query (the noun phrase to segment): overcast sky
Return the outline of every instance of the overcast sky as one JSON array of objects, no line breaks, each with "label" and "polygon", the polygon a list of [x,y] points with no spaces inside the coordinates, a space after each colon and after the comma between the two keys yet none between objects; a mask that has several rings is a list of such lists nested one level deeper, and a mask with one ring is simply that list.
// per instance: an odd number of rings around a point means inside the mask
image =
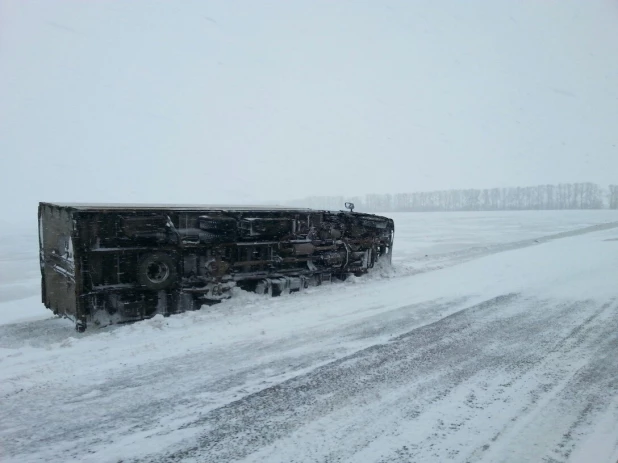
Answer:
[{"label": "overcast sky", "polygon": [[254,202],[317,195],[352,195],[472,187],[513,186],[578,181],[618,184],[618,2],[613,0],[415,0],[137,1],[0,0],[0,191],[8,213],[35,215],[37,201],[183,202],[188,203]]}]

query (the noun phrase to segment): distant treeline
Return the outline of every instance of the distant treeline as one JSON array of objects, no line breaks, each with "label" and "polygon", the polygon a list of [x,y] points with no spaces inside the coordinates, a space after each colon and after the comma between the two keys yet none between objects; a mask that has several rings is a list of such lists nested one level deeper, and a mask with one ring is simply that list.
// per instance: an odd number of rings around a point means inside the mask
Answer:
[{"label": "distant treeline", "polygon": [[609,208],[612,209],[618,209],[618,185],[610,185],[609,188]]},{"label": "distant treeline", "polygon": [[517,210],[546,210],[618,208],[618,185],[610,185],[607,191],[595,183],[573,183],[567,184],[506,188],[451,190],[393,194],[368,194],[363,197],[316,196],[288,202],[288,205],[340,211],[346,201],[353,202],[357,211],[378,212],[418,212],[441,211],[494,211]]}]

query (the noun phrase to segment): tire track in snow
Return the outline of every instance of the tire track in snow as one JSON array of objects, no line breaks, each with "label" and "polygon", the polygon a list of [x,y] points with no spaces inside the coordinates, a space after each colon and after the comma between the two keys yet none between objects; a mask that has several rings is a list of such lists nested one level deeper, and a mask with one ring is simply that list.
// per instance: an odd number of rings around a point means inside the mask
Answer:
[{"label": "tire track in snow", "polygon": [[[617,386],[608,382],[611,374],[593,377],[578,370],[592,357],[591,369],[613,366],[609,358],[600,355],[596,346],[604,347],[615,356],[618,345],[599,342],[618,329],[615,305],[606,305],[600,309],[591,302],[554,306],[520,298],[515,295],[506,295],[454,314],[433,324],[416,329],[386,344],[375,346],[296,378],[246,397],[209,413],[190,425],[203,430],[200,439],[184,449],[141,461],[290,461],[434,461],[467,461],[475,455],[464,456],[470,449],[470,434],[476,434],[478,461],[494,461],[483,454],[507,439],[504,428],[538,408],[556,403],[551,394],[562,397],[568,391],[580,394],[593,383],[598,387],[607,387],[615,393]],[[564,425],[577,429],[596,408],[603,406],[604,396],[595,395],[588,402],[597,401],[594,407],[583,406],[581,415],[570,417]],[[554,443],[541,449],[570,445],[572,438],[560,435]],[[496,413],[499,426],[491,425],[486,429],[488,413]],[[582,365],[569,365],[574,354],[582,359]],[[378,452],[386,440],[392,452]],[[528,403],[528,410],[508,403]],[[456,413],[449,409],[458,402],[460,410]]]},{"label": "tire track in snow", "polygon": [[[572,431],[582,424],[582,420],[594,410],[591,402],[578,400],[556,407],[559,398],[575,388],[580,394],[583,389],[577,379],[578,375],[601,357],[603,363],[607,363],[606,357],[598,352],[607,347],[604,339],[612,327],[618,327],[618,321],[611,316],[617,305],[613,301],[604,304],[581,323],[573,328],[565,337],[559,340],[543,359],[527,371],[523,371],[512,380],[510,385],[514,389],[527,389],[525,386],[536,379],[538,386],[528,391],[521,401],[524,405],[520,407],[518,412],[509,419],[491,439],[471,453],[465,461],[514,461],[504,456],[505,447],[517,450],[516,458],[526,460],[524,449],[529,448],[531,440],[536,436],[547,436],[553,434],[559,446],[573,445],[572,435],[565,434],[562,439],[556,430],[560,415],[564,415],[566,410],[572,416],[576,416],[570,427]],[[581,368],[573,368],[573,358],[582,358]],[[590,364],[582,360],[590,357],[590,350],[596,351]],[[538,453],[530,455],[530,461],[540,461]],[[548,414],[547,409],[556,408],[554,415]],[[618,346],[611,346],[610,351],[616,353]],[[594,341],[602,340],[600,345],[594,346]],[[541,430],[542,425],[547,428]],[[602,325],[609,322],[608,326]]]},{"label": "tire track in snow", "polygon": [[[122,415],[104,414],[104,410],[82,410],[87,412],[87,416],[78,417],[79,400],[74,400],[71,405],[67,403],[76,418],[74,423],[69,421],[61,424],[56,431],[46,435],[42,432],[37,436],[36,445],[47,446],[54,448],[70,448],[75,449],[75,453],[68,454],[79,460],[79,448],[91,448],[97,445],[104,447],[106,443],[95,435],[106,435],[106,439],[113,439],[119,435],[143,432],[150,425],[155,426],[158,419],[183,416],[195,417],[195,410],[190,409],[202,406],[203,410],[198,412],[203,414],[210,412],[208,401],[191,401],[191,397],[200,393],[204,383],[195,380],[195,376],[191,376],[191,368],[199,368],[199,363],[180,357],[161,364],[161,369],[151,370],[152,364],[129,373],[125,370],[117,371],[118,377],[107,384],[110,395],[110,404],[116,396],[120,399],[125,396],[138,398],[144,392],[134,389],[138,386],[149,382],[156,383],[158,375],[169,376],[163,383],[169,386],[167,390],[152,390],[153,397],[143,401],[136,400],[136,404],[131,404]],[[418,365],[425,365],[426,369],[417,368],[418,378],[403,383],[407,389],[416,391],[422,403],[416,407],[410,407],[408,395],[403,394],[400,402],[389,408],[387,413],[391,412],[395,415],[400,411],[406,411],[402,422],[414,421],[419,417],[427,417],[433,407],[439,410],[447,397],[455,393],[460,386],[466,391],[461,402],[471,410],[478,410],[483,397],[482,388],[492,392],[493,383],[484,376],[474,355],[470,358],[460,356],[458,353],[453,353],[453,343],[460,342],[469,347],[469,345],[462,336],[466,333],[470,337],[472,325],[481,325],[491,323],[487,319],[477,316],[472,309],[466,315],[472,319],[467,325],[461,325],[461,333],[448,331],[446,338],[440,343],[440,349],[426,354],[429,359],[435,354],[435,358],[441,358],[445,355],[456,355],[459,362],[448,363],[451,369],[459,374],[447,374],[430,369],[420,359]],[[539,365],[539,353],[534,351],[531,346],[539,347],[538,351],[543,353],[556,338],[546,336],[531,326],[527,328],[539,334],[542,339],[535,339],[531,341],[531,345],[522,352],[518,347],[522,341],[517,337],[522,337],[526,331],[521,328],[530,317],[523,317],[514,313],[512,320],[508,318],[508,324],[512,323],[520,327],[518,331],[519,336],[512,337],[497,320],[490,321],[497,333],[502,333],[503,337],[497,337],[495,333],[488,333],[488,337],[479,344],[481,351],[494,349],[497,345],[512,351],[510,355],[518,359],[514,366],[510,367],[512,371],[519,371],[520,375],[513,375],[510,385],[507,380],[503,389],[508,392],[514,390],[515,383],[524,381],[527,377],[520,373],[525,371],[528,366]],[[351,439],[356,441],[356,447],[352,448],[341,445],[343,449],[340,453],[330,450],[319,451],[315,454],[320,456],[332,454],[332,458],[345,458],[356,451],[360,452],[367,448],[370,442],[379,441],[384,436],[376,438],[356,431],[356,437]],[[361,392],[356,391],[347,407],[334,404],[332,411],[327,412],[325,416],[340,413],[344,414],[349,413],[350,408],[358,405],[357,398],[361,397],[367,408],[375,404],[382,404],[386,398],[379,399],[377,395],[367,397]],[[533,321],[544,327],[548,333],[556,334],[555,327],[549,326],[556,317],[564,315],[566,320],[571,320],[566,308],[552,308],[547,317],[540,315]],[[311,370],[310,366],[331,361],[328,356],[321,358],[308,356],[292,366],[292,374],[302,374],[301,379],[314,374],[304,371],[305,366]],[[238,395],[250,396],[256,391],[241,389],[244,375],[251,374],[251,370],[239,371],[237,377],[222,381],[219,385],[221,391],[226,388],[239,386]],[[365,336],[380,336],[379,319],[376,317],[376,326],[370,328],[362,322],[357,324],[358,331],[349,331],[350,337],[357,337],[366,340]],[[53,392],[50,396],[51,390],[39,390],[32,393],[42,393],[47,395],[40,397],[41,408],[40,413],[40,420],[34,420],[41,424],[38,431],[45,431],[41,423],[45,421],[45,403],[54,398]],[[531,395],[542,396],[551,385],[550,377],[545,384],[537,384],[532,390],[522,386],[522,390]],[[443,427],[453,426],[457,429],[466,429],[466,424],[472,420],[475,415],[467,414],[460,420],[462,424],[452,423],[446,423]],[[282,349],[294,349],[293,344],[302,345],[307,339],[298,338],[286,340],[281,345]],[[179,387],[176,392],[174,381],[176,377],[189,381],[191,385],[187,388]],[[19,440],[25,453],[32,445],[32,441],[27,440],[29,436],[23,435]],[[425,442],[426,446],[433,445],[442,445],[436,436],[425,441],[419,439],[419,442]],[[383,388],[390,389],[391,385],[378,382],[373,385],[369,380],[369,385],[375,389]],[[500,361],[494,359],[496,365],[508,365],[511,361],[503,354]],[[357,418],[349,419],[351,433],[359,427]],[[366,354],[379,356],[382,350],[373,351],[369,350],[358,353],[362,356]],[[493,308],[498,309],[509,305],[506,301],[498,300]],[[567,237],[560,235],[576,236],[572,233],[581,234],[585,232],[580,231],[563,233],[554,236]],[[304,429],[311,420],[300,423],[296,429]],[[290,433],[284,433],[273,441],[289,438]],[[385,429],[393,428],[393,421],[386,420]],[[598,226],[586,228],[586,233],[599,230]],[[372,419],[362,424],[372,430]],[[498,394],[499,400],[510,397],[503,392]],[[19,414],[25,411],[15,404],[15,413]],[[225,361],[234,363],[238,359],[228,356]],[[410,335],[416,336],[424,331],[413,330]],[[404,337],[394,339],[393,343],[403,342]],[[450,320],[441,325],[443,329],[449,327]],[[469,369],[471,374],[459,371],[464,367]],[[376,415],[385,413],[377,407],[375,411]],[[354,375],[349,375],[348,382],[355,381]],[[435,428],[436,433],[442,432],[438,423]],[[361,380],[366,371],[358,370]],[[383,374],[385,378],[391,377],[392,371]],[[484,406],[489,407],[490,399],[486,398]],[[365,364],[370,369],[377,366],[371,363]],[[408,454],[412,454],[411,446],[406,446]],[[557,324],[563,327],[565,322],[561,319]],[[79,392],[74,389],[70,391],[59,391],[58,394],[65,392]],[[595,326],[596,321],[593,317],[589,322]],[[384,364],[389,364],[392,359],[384,359]],[[577,323],[584,323],[577,318],[575,325],[577,331]],[[470,382],[479,386],[468,387]],[[589,310],[588,306],[584,304],[582,309]],[[322,368],[332,367],[331,362]],[[265,405],[265,412],[269,412],[270,408]],[[451,434],[457,435],[457,431],[450,430]],[[419,347],[417,353],[423,352],[423,348]],[[345,396],[341,402],[345,406],[346,402]],[[25,398],[21,404],[30,403]],[[70,329],[66,333],[75,336]],[[394,319],[392,324],[398,324],[398,320]],[[426,447],[421,446],[420,451],[425,451]],[[487,369],[495,363],[489,362]],[[560,376],[565,374],[560,372],[554,373]],[[84,386],[83,391],[91,390]],[[490,310],[482,312],[489,315]],[[468,347],[473,354],[477,352]],[[353,363],[352,356],[348,360]],[[553,386],[554,390],[561,386]],[[451,457],[458,455],[449,453]],[[70,442],[74,437],[76,442]],[[314,390],[309,386],[308,391]],[[549,306],[551,302],[544,302]],[[456,452],[452,448],[449,452]],[[276,368],[282,367],[279,363]],[[431,396],[432,391],[437,393]],[[583,418],[582,425],[586,423]],[[59,450],[57,456],[62,454]],[[247,343],[246,348],[251,347]],[[296,444],[302,445],[302,441]],[[538,243],[534,241],[533,245]],[[582,354],[586,353],[585,349]]]},{"label": "tire track in snow", "polygon": [[[6,441],[5,450],[19,461],[27,461],[25,455],[38,447],[45,447],[48,453],[61,446],[65,454],[79,460],[79,448],[97,448],[101,442],[96,435],[105,434],[108,441],[118,440],[124,435],[134,433],[151,433],[154,439],[161,431],[160,422],[163,418],[170,419],[184,415],[184,421],[242,397],[312,370],[358,350],[383,341],[397,334],[426,323],[426,319],[459,306],[464,307],[465,299],[432,301],[404,306],[385,312],[366,311],[362,319],[356,313],[344,327],[314,330],[291,337],[263,341],[258,338],[228,347],[203,348],[199,351],[124,368],[120,367],[108,373],[99,384],[92,376],[82,385],[67,387],[64,381],[37,382],[33,387],[26,387],[4,397],[8,417],[12,415],[11,422],[38,422],[38,427],[20,433],[18,438]],[[55,409],[65,417],[60,423],[48,415],[49,403],[55,403]],[[63,362],[62,351],[58,351],[56,361]],[[28,383],[28,377],[19,379],[23,385]],[[10,428],[6,426],[0,418],[0,428]],[[251,380],[258,377],[263,378],[259,383]],[[116,343],[117,339],[111,338],[107,342]],[[98,393],[92,397],[93,386]],[[120,408],[114,404],[126,404]],[[58,439],[59,430],[63,437]]]}]

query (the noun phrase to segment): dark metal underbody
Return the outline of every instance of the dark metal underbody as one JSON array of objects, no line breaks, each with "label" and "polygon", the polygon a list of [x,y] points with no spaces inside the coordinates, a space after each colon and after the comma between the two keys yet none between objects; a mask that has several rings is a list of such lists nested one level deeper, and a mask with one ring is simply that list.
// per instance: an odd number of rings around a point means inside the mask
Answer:
[{"label": "dark metal underbody", "polygon": [[43,303],[54,312],[75,320],[78,329],[83,330],[90,323],[105,325],[198,309],[202,304],[211,304],[230,297],[232,287],[275,295],[329,282],[334,278],[343,279],[350,274],[362,275],[381,261],[391,262],[395,223],[391,219],[370,214],[277,208],[237,207],[221,209],[204,206],[146,206],[55,204],[41,203],[39,207],[40,239]]}]

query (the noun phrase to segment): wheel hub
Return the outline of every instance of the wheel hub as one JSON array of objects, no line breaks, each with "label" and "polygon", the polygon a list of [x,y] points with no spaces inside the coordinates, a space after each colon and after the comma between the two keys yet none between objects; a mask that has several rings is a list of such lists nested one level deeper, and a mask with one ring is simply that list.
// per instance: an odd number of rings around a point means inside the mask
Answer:
[{"label": "wheel hub", "polygon": [[153,283],[161,283],[165,281],[169,277],[170,271],[169,267],[165,263],[161,262],[153,262],[148,266],[147,275],[148,279]]}]

